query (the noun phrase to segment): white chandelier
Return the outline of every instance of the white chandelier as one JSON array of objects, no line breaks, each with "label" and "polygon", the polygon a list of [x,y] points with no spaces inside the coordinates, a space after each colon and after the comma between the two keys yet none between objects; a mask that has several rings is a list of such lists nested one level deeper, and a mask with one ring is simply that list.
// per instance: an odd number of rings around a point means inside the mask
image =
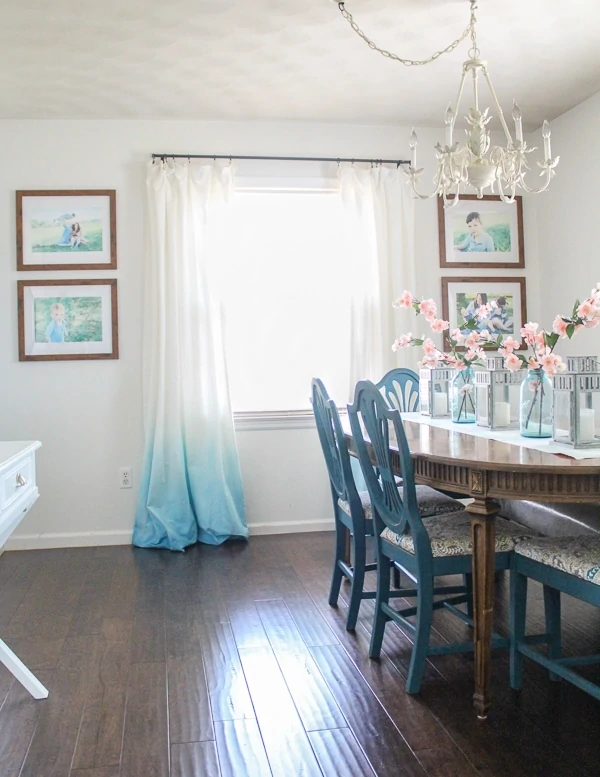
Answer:
[{"label": "white chandelier", "polygon": [[[489,75],[486,62],[481,59],[476,37],[476,18],[477,0],[470,0],[470,21],[462,36],[444,49],[421,61],[404,59],[375,45],[361,30],[345,7],[344,2],[333,0],[354,30],[369,46],[384,56],[409,66],[424,65],[453,50],[469,35],[471,40],[468,60],[463,63],[462,74],[455,106],[449,105],[445,115],[446,132],[444,145],[436,144],[437,170],[433,180],[436,188],[430,195],[420,193],[417,188],[423,169],[417,167],[417,136],[414,128],[410,137],[411,161],[406,173],[416,196],[424,200],[440,194],[446,207],[454,205],[459,201],[459,188],[464,185],[475,190],[479,199],[487,188],[506,202],[513,203],[518,188],[530,193],[540,193],[548,188],[560,158],[551,156],[550,125],[545,120],[541,129],[544,142],[544,161],[538,162],[543,180],[542,185],[535,189],[526,184],[525,177],[528,170],[527,157],[536,148],[529,148],[523,138],[522,119],[518,104],[514,101],[512,116],[515,126],[515,139],[511,135]],[[491,136],[487,126],[492,117],[488,107],[481,111],[479,100],[479,83],[481,76],[486,82],[506,138],[506,146],[491,145]],[[454,131],[457,114],[468,74],[472,76],[474,102],[466,117],[469,127],[465,130],[466,140],[462,145],[454,140]]]}]

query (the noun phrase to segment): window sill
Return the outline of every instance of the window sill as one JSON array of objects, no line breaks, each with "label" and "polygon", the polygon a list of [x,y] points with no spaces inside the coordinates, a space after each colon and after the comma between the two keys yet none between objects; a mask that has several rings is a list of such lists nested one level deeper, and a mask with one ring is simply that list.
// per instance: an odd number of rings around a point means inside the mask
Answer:
[{"label": "window sill", "polygon": [[260,411],[240,411],[234,412],[234,423],[237,431],[257,431],[299,429],[315,428],[315,421],[312,409],[296,410]]}]

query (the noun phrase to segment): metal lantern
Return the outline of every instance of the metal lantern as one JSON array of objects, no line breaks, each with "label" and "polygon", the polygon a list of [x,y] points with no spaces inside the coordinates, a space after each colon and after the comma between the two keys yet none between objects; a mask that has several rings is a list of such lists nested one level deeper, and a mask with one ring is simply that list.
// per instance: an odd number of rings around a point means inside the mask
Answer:
[{"label": "metal lantern", "polygon": [[451,368],[421,368],[420,373],[419,387],[420,407],[421,414],[429,416],[433,418],[442,418],[450,416],[450,405],[449,401],[450,389],[450,383],[455,374],[455,370]]},{"label": "metal lantern", "polygon": [[553,376],[554,390],[553,434],[554,441],[576,448],[587,448],[600,447],[600,364],[595,357],[568,357],[567,362],[567,372]]},{"label": "metal lantern", "polygon": [[476,406],[476,421],[477,425],[495,430],[506,430],[519,428],[519,414],[520,404],[519,400],[520,388],[525,374],[525,370],[510,371],[504,367],[504,357],[487,357],[486,362],[486,369],[475,372]]}]

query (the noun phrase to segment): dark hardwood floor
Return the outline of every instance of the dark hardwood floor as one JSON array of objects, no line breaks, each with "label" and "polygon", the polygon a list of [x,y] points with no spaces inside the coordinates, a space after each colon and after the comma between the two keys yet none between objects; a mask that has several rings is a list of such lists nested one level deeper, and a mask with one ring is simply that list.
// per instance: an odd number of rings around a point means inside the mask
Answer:
[{"label": "dark hardwood floor", "polygon": [[[381,661],[369,661],[367,653],[373,603],[364,602],[356,633],[345,632],[346,600],[335,610],[326,605],[334,536],[328,533],[258,537],[218,547],[197,546],[182,554],[122,547],[6,552],[0,558],[0,634],[50,689],[49,699],[35,702],[0,665],[0,776],[10,777],[360,777],[597,777],[600,773],[600,704],[567,683],[550,683],[543,669],[527,661],[524,689],[520,695],[509,690],[507,651],[496,652],[493,663],[495,704],[487,722],[476,721],[471,706],[473,663],[468,655],[432,658],[420,696],[411,698],[403,691],[411,644],[395,626],[388,624]],[[567,597],[564,606],[564,640],[566,652],[599,649],[600,612]],[[436,613],[434,639],[442,641],[464,638],[466,628],[446,613]],[[505,578],[497,581],[497,630],[506,633],[508,586]],[[529,620],[531,627],[539,627],[544,616],[539,589],[532,587]]]}]

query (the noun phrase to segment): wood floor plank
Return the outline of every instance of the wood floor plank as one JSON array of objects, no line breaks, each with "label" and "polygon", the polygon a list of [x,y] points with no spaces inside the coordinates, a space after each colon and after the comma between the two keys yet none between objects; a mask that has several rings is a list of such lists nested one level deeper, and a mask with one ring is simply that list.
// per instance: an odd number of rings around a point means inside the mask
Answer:
[{"label": "wood floor plank", "polygon": [[425,773],[398,729],[392,722],[379,701],[364,680],[341,646],[310,647],[312,655],[338,703],[350,727],[373,767],[379,777],[425,777]]},{"label": "wood floor plank", "polygon": [[102,767],[94,769],[77,770],[71,771],[69,777],[120,777],[120,767]]},{"label": "wood floor plank", "polygon": [[134,624],[132,638],[132,663],[145,663],[164,662],[166,658],[166,651],[164,583],[164,570],[156,551],[146,551],[146,555],[138,557],[146,562],[141,566],[138,582]]},{"label": "wood floor plank", "polygon": [[20,604],[42,569],[39,556],[29,551],[20,553],[2,553],[2,563],[0,567],[0,633],[6,636],[7,627]]},{"label": "wood floor plank", "polygon": [[202,649],[207,682],[209,691],[213,721],[255,718],[254,709],[230,625],[216,621],[209,621],[202,626],[203,642]]},{"label": "wood floor plank", "polygon": [[324,777],[364,777],[377,777],[364,753],[350,729],[346,728],[310,732],[309,737],[313,748],[317,756]]},{"label": "wood floor plank", "polygon": [[120,777],[169,777],[168,713],[167,708],[166,675],[166,664],[162,662],[150,663],[132,664],[129,677]]},{"label": "wood floor plank", "polygon": [[[27,754],[40,716],[47,705],[45,700],[34,700],[21,684],[15,681],[0,712],[0,734],[2,745],[0,749],[0,776],[5,777],[18,777]],[[38,677],[43,684],[50,683],[51,677],[51,672],[39,672]]]},{"label": "wood floor plank", "polygon": [[238,777],[242,775],[246,777],[270,777],[272,773],[269,764],[258,725],[256,720],[244,720],[222,721],[215,722],[215,732],[222,777]]},{"label": "wood floor plank", "polygon": [[214,741],[180,744],[171,745],[171,768],[170,777],[220,777],[221,773],[219,767],[217,753]]},{"label": "wood floor plank", "polygon": [[167,663],[168,686],[169,730],[171,743],[186,743],[203,742],[214,739],[214,733],[212,724],[210,700],[205,672],[201,654],[192,659],[170,659]]},{"label": "wood floor plank", "polygon": [[286,605],[280,599],[257,602],[257,609],[288,688],[306,731],[343,728],[347,725],[346,721],[314,661]]},{"label": "wood floor plank", "polygon": [[271,768],[274,777],[288,777],[293,773],[303,777],[318,777],[322,774],[306,733],[272,651],[267,648],[246,648],[240,650],[241,661],[251,694],[257,719]]},{"label": "wood floor plank", "polygon": [[112,578],[114,570],[114,564],[107,559],[92,559],[87,566],[84,584],[72,618],[69,635],[100,634],[104,615],[104,606],[109,597],[112,586]]},{"label": "wood floor plank", "polygon": [[69,773],[76,745],[80,723],[89,689],[90,679],[97,656],[98,636],[85,636],[66,637],[59,662],[53,673],[49,686],[49,697],[44,700],[37,726],[20,777],[63,777]]}]

